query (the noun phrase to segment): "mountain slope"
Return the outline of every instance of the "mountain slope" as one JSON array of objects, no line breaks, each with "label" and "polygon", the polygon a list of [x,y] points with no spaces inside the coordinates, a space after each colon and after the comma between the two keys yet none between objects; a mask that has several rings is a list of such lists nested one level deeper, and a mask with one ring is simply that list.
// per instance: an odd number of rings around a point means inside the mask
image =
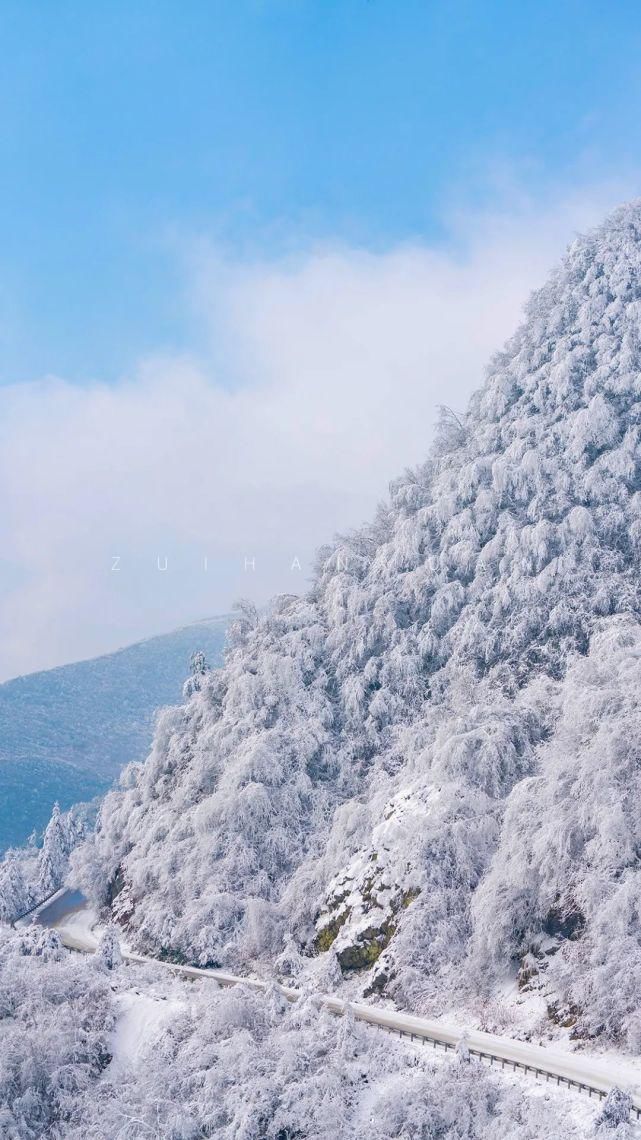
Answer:
[{"label": "mountain slope", "polygon": [[63,809],[106,790],[127,762],[143,758],[149,747],[156,708],[179,700],[191,653],[202,649],[212,665],[220,663],[227,619],[217,618],[155,637],[101,657],[18,678],[0,685],[0,850],[24,840],[34,828],[40,830],[48,821],[53,803],[58,799]]},{"label": "mountain slope", "polygon": [[[635,1041],[636,991],[628,985],[611,1004],[609,1020],[587,1015],[605,1003],[606,973],[599,968],[605,908],[611,903],[619,917],[609,952],[632,978],[641,977],[639,909],[638,738],[633,665],[640,637],[638,549],[641,543],[641,204],[632,203],[573,246],[546,286],[531,299],[522,328],[490,365],[485,383],[460,421],[446,417],[426,465],[398,480],[374,522],[321,554],[313,588],[305,598],[282,598],[261,621],[249,611],[236,625],[224,670],[205,677],[186,705],[162,716],[148,762],[129,771],[123,789],[106,797],[95,839],[78,854],[76,876],[101,902],[115,897],[114,910],[141,948],[239,968],[276,959],[280,968],[303,973],[311,961],[358,991],[380,992],[428,1013],[461,999],[461,989],[498,986],[501,975],[551,937],[557,956],[545,979],[551,1007],[569,1002],[569,1016],[587,1032]],[[606,717],[627,726],[625,756],[615,743],[603,752],[604,777],[598,781],[588,741]],[[591,719],[590,690],[601,691],[599,668],[614,679],[601,716]],[[547,843],[560,850],[555,876],[539,866]],[[564,790],[582,805],[572,818]]]}]

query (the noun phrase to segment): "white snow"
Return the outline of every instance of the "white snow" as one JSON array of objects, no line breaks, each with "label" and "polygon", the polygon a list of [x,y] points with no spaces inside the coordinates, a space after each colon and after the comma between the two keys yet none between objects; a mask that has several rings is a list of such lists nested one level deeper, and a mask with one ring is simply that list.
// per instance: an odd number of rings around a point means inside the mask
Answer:
[{"label": "white snow", "polygon": [[98,945],[100,934],[97,915],[94,909],[88,904],[66,914],[53,924],[63,938],[66,945],[71,948],[86,951],[94,951]]},{"label": "white snow", "polygon": [[[570,1051],[557,1044],[551,1049],[533,1043],[474,1030],[465,1031],[461,1025],[416,1017],[397,1011],[359,1003],[347,1003],[338,997],[319,997],[320,1005],[338,1014],[348,1009],[356,1018],[369,1024],[424,1036],[457,1045],[463,1037],[468,1048],[487,1053],[504,1060],[527,1065],[607,1092],[614,1084],[633,1094],[636,1104],[641,1105],[641,1065],[632,1059],[622,1059],[616,1053],[602,1054]],[[182,1003],[132,991],[122,996],[122,1010],[113,1044],[114,1055],[132,1063],[162,1029],[167,1020]],[[95,914],[88,905],[83,911],[74,910],[58,929],[66,946],[91,952],[97,945]],[[219,984],[250,985],[252,989],[267,990],[268,984],[216,971],[171,965],[172,972],[193,978],[208,978]],[[130,953],[124,953],[124,959],[133,963],[144,963],[152,960]],[[296,992],[282,988],[282,993],[292,999]]]},{"label": "white snow", "polygon": [[119,1012],[116,1026],[110,1038],[110,1047],[113,1059],[110,1078],[113,1074],[113,1066],[135,1067],[164,1030],[166,1026],[180,1009],[184,1008],[184,1004],[177,999],[165,998],[147,995],[137,990],[131,990],[116,996],[115,1003]]}]

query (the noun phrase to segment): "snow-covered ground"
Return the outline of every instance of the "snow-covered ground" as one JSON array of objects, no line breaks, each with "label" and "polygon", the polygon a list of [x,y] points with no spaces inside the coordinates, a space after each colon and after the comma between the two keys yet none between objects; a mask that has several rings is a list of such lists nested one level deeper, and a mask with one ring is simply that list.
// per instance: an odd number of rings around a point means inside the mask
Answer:
[{"label": "snow-covered ground", "polygon": [[71,911],[52,923],[53,928],[57,929],[68,947],[82,951],[93,951],[97,948],[100,936],[100,929],[96,912],[90,906],[83,906]]},{"label": "snow-covered ground", "polygon": [[130,1069],[136,1066],[144,1057],[145,1052],[150,1048],[183,1005],[179,1000],[153,995],[144,994],[138,990],[131,990],[117,996],[118,1018],[116,1026],[110,1038],[110,1048],[112,1055],[112,1066]]}]

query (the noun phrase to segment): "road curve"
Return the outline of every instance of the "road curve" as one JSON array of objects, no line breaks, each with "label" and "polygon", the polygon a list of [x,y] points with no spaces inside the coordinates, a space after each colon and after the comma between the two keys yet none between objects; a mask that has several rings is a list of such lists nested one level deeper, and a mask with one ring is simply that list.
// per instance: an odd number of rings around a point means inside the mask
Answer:
[{"label": "road curve", "polygon": [[[641,1096],[638,1087],[632,1087],[624,1075],[619,1080],[611,1069],[581,1055],[559,1052],[517,1040],[477,1031],[463,1032],[458,1028],[435,1021],[365,1004],[347,1002],[331,996],[323,996],[318,998],[325,1008],[339,1016],[349,1010],[356,1019],[436,1048],[451,1050],[464,1048],[472,1055],[500,1068],[515,1069],[535,1077],[602,1099],[615,1085],[631,1094],[635,1119],[641,1119]],[[76,951],[90,953],[96,949],[97,941],[86,922],[78,921],[87,915],[87,904],[80,892],[63,889],[42,905],[29,920],[57,930],[64,945]],[[187,977],[206,978],[224,986],[241,984],[260,991],[267,990],[268,984],[259,980],[238,976],[219,970],[165,963],[124,949],[122,959],[135,963],[151,963]],[[297,990],[281,985],[277,987],[287,1000],[296,1001],[300,995]]]}]

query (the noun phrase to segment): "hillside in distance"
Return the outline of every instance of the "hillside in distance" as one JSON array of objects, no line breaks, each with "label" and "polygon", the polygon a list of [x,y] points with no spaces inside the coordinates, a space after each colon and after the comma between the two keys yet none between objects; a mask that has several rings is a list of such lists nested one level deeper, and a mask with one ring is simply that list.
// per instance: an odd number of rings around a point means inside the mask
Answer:
[{"label": "hillside in distance", "polygon": [[151,753],[103,803],[95,836],[76,851],[74,878],[101,906],[110,905],[135,946],[146,952],[199,963],[299,977],[324,969],[327,989],[393,1000],[405,1009],[432,1014],[500,997],[508,980],[530,994],[547,1026],[638,1051],[641,1046],[641,556],[641,202],[632,202],[572,246],[545,286],[532,296],[518,332],[490,364],[485,382],[461,417],[446,417],[426,463],[398,479],[373,522],[320,553],[312,589],[303,598],[282,597],[261,617],[248,608],[234,624],[224,668],[205,676],[184,705],[160,717]]},{"label": "hillside in distance", "polygon": [[0,851],[25,841],[32,830],[40,831],[47,823],[55,800],[64,809],[105,791],[128,762],[143,759],[148,752],[156,709],[180,700],[182,685],[189,673],[190,655],[202,649],[210,666],[221,664],[227,619],[222,617],[194,624],[99,657],[13,679],[0,685]]}]

